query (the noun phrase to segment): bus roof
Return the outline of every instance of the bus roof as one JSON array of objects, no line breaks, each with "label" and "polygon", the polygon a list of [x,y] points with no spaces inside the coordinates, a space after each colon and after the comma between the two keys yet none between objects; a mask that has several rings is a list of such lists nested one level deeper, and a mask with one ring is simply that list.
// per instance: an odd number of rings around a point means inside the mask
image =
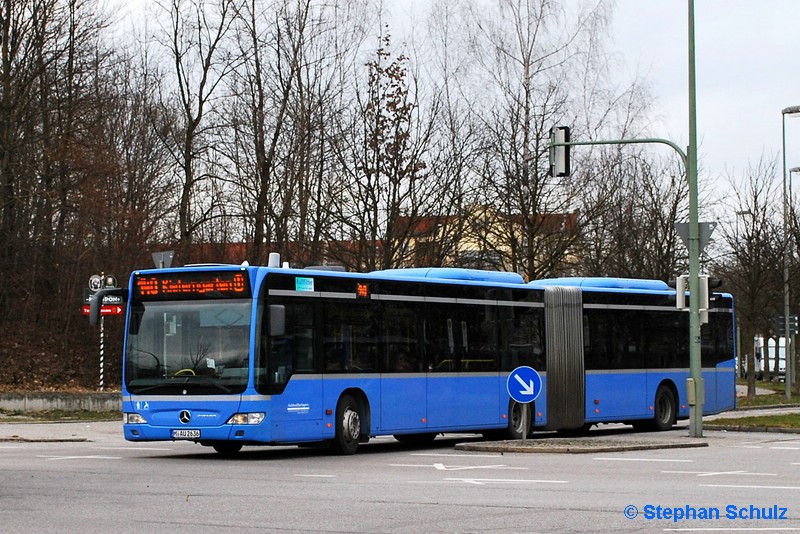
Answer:
[{"label": "bus roof", "polygon": [[369,274],[381,276],[384,275],[391,277],[406,278],[419,278],[476,282],[485,282],[503,284],[524,285],[524,280],[519,273],[460,268],[431,267],[429,268],[412,268],[390,269],[373,271]]},{"label": "bus roof", "polygon": [[566,277],[562,278],[554,278],[537,280],[529,282],[528,285],[533,287],[556,286],[560,286],[579,287],[583,289],[596,289],[601,290],[616,289],[621,290],[656,291],[660,292],[667,291],[673,291],[665,281],[657,280],[621,278],[599,277],[577,277],[569,278]]}]

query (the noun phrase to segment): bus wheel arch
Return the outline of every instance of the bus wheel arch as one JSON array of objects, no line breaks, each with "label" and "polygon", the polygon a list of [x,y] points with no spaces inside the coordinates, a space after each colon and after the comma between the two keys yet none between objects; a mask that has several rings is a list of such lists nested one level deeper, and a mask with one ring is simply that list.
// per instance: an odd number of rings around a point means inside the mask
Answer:
[{"label": "bus wheel arch", "polygon": [[677,389],[673,383],[668,380],[664,380],[659,385],[655,394],[653,407],[654,415],[652,422],[653,428],[656,430],[663,431],[671,429],[677,421],[678,403],[678,394]]},{"label": "bus wheel arch", "polygon": [[335,417],[335,435],[332,442],[333,449],[338,453],[344,455],[351,455],[355,453],[360,443],[368,441],[370,424],[369,404],[363,392],[357,389],[350,389],[344,391],[338,399]]},{"label": "bus wheel arch", "polygon": [[533,402],[525,404],[519,403],[510,398],[508,410],[508,427],[506,431],[506,439],[523,439],[523,411],[527,412],[527,431],[525,438],[531,434],[533,426],[533,415],[535,412],[535,407]]}]

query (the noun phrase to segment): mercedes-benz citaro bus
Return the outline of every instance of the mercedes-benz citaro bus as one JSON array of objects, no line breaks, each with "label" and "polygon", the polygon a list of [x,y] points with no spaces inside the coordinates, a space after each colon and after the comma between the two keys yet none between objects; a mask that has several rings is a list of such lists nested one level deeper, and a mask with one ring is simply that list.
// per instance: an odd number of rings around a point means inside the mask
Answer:
[{"label": "mercedes-benz citaro bus", "polygon": [[[525,282],[517,273],[452,268],[415,268],[353,273],[322,268],[292,269],[273,256],[269,266],[207,265],[133,271],[127,289],[99,290],[89,319],[97,324],[103,294],[124,295],[127,308],[123,357],[122,396],[125,439],[132,441],[190,440],[232,456],[244,446],[288,444],[328,444],[341,454],[352,454],[372,436],[391,435],[401,441],[425,442],[442,433],[474,433],[514,439],[538,429],[580,432],[598,423],[623,422],[644,429],[665,430],[689,415],[686,386],[689,375],[689,314],[676,308],[676,292],[663,281],[606,278],[565,278]],[[712,414],[735,408],[734,307],[730,294],[711,294],[708,324],[702,324],[703,413]],[[533,403],[519,404],[511,399],[507,383],[511,370],[528,365],[541,375],[541,392]]]}]

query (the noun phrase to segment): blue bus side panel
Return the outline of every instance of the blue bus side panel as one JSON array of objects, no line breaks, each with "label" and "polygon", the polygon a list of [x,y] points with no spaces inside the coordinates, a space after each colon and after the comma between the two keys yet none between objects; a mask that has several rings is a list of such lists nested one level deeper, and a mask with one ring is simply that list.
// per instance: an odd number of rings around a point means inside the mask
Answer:
[{"label": "blue bus side panel", "polygon": [[429,373],[427,389],[428,409],[427,423],[430,430],[485,428],[498,424],[498,408],[500,400],[496,377],[461,375],[457,377],[446,374],[440,376],[434,373]]},{"label": "blue bus side panel", "polygon": [[716,406],[721,402],[716,398],[717,386],[717,373],[715,369],[702,369],[701,372],[703,379],[704,394],[703,409],[704,414],[712,413],[716,410]]},{"label": "blue bus side panel", "polygon": [[290,378],[283,393],[272,397],[269,419],[271,439],[275,441],[308,441],[320,439],[321,428],[324,411],[323,398],[323,384],[320,375],[304,375],[296,374]]},{"label": "blue bus side panel", "polygon": [[[532,404],[534,421],[533,422],[534,426],[539,427],[544,427],[547,423],[547,376],[546,372],[542,372],[540,375],[542,379],[542,389],[537,398]],[[503,386],[506,390],[506,395],[508,395],[506,382],[504,382]]]},{"label": "blue bus side panel", "polygon": [[585,418],[589,422],[615,421],[619,420],[652,417],[652,413],[648,409],[647,393],[647,375],[643,372],[632,373],[600,372],[586,372],[586,397]]},{"label": "blue bus side panel", "polygon": [[[380,423],[373,421],[373,427],[379,426],[381,432],[401,431],[423,431],[427,429],[427,379],[425,374],[403,375],[394,375],[384,374],[381,390],[380,416]],[[372,411],[375,413],[375,406]]]},{"label": "blue bus side panel", "polygon": [[[736,388],[735,381],[736,371],[735,360],[731,360],[718,364],[716,371],[706,372],[703,373],[705,384],[705,397],[706,403],[703,408],[704,415],[714,414],[735,408],[736,400]],[[709,392],[709,386],[708,375],[713,373],[715,382],[715,390]]]}]

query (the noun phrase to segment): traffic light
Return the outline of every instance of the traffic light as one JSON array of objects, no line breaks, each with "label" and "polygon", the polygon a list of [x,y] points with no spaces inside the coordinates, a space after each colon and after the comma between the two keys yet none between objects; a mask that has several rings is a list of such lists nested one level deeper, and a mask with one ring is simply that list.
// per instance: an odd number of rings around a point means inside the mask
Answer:
[{"label": "traffic light", "polygon": [[570,175],[570,146],[566,145],[556,146],[562,143],[570,143],[570,128],[566,126],[560,126],[550,130],[549,164],[550,163],[549,175],[552,177],[565,177]]},{"label": "traffic light", "polygon": [[[777,335],[781,337],[785,336],[786,332],[786,325],[785,316],[781,315],[775,317],[775,321],[774,324]],[[790,335],[798,333],[798,315],[789,315],[789,333]]]},{"label": "traffic light", "polygon": [[[701,324],[708,323],[708,311],[711,305],[711,296],[714,290],[722,285],[722,280],[718,278],[714,278],[707,275],[699,275],[699,296],[698,300]],[[676,308],[683,310],[687,310],[686,299],[686,293],[689,289],[689,275],[681,275],[676,278],[674,285],[676,289]]]}]

